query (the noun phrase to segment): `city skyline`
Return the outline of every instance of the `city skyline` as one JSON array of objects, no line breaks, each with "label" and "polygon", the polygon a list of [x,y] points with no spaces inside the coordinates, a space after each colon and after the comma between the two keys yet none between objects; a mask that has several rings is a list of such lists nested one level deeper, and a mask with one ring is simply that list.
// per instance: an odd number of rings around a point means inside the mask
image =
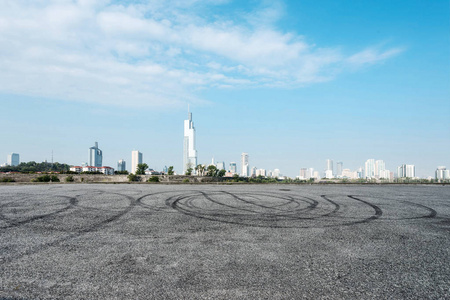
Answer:
[{"label": "city skyline", "polygon": [[172,164],[179,173],[183,168],[183,124],[188,103],[195,114],[197,159],[199,163],[208,163],[213,156],[226,163],[239,162],[242,151],[250,154],[250,168],[280,171],[291,178],[297,176],[301,168],[313,168],[322,172],[326,158],[344,164],[343,169],[358,170],[370,158],[383,160],[387,169],[394,173],[401,164],[414,164],[417,177],[433,176],[437,166],[450,166],[450,125],[450,95],[448,59],[450,55],[450,14],[447,1],[378,1],[359,3],[344,1],[323,2],[289,1],[255,2],[221,1],[210,2],[192,1],[182,2],[108,1],[30,2],[19,0],[2,2],[0,16],[0,50],[0,101],[4,114],[0,121],[0,157],[5,158],[11,153],[19,153],[21,161],[51,161],[52,153],[55,161],[76,165],[86,161],[86,150],[97,140],[103,152],[103,165],[115,167],[119,159],[128,160],[131,149],[140,149],[150,167],[159,170]]}]

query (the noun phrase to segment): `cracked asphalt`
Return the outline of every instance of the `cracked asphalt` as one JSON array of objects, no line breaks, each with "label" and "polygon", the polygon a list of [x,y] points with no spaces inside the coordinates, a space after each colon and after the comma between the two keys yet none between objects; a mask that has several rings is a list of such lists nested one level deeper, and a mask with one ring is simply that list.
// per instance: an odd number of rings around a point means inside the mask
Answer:
[{"label": "cracked asphalt", "polygon": [[40,185],[0,185],[0,299],[450,299],[450,190],[449,186],[379,185],[172,185],[128,184],[44,184]]}]

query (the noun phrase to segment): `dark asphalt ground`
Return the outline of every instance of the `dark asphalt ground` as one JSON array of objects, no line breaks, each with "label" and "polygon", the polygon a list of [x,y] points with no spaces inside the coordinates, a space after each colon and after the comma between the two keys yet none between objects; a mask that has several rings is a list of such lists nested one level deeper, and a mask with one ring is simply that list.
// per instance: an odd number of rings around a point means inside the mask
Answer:
[{"label": "dark asphalt ground", "polygon": [[393,186],[329,185],[322,186],[270,185],[205,185],[52,184],[48,185],[0,185],[0,298],[5,299],[450,299],[450,186]]}]

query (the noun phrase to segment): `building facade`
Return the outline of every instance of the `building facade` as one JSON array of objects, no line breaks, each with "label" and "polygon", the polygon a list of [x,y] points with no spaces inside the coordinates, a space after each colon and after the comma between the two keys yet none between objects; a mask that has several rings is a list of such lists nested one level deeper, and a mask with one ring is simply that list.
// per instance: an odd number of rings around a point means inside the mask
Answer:
[{"label": "building facade", "polygon": [[125,160],[122,159],[118,161],[117,167],[117,171],[121,172],[126,171],[126,164]]},{"label": "building facade", "polygon": [[193,168],[193,174],[195,174],[195,169],[197,165],[197,151],[195,145],[195,128],[192,119],[192,113],[188,112],[188,119],[184,121],[184,134],[183,157],[183,174],[185,174],[188,168]]},{"label": "building facade", "polygon": [[232,174],[236,174],[237,172],[237,164],[235,162],[231,162],[230,165],[230,171]]},{"label": "building facade", "polygon": [[248,153],[242,153],[241,156],[241,176],[246,177],[250,176],[249,175],[249,157]]},{"label": "building facade", "polygon": [[343,168],[343,162],[337,162],[336,167],[336,177],[338,177],[342,176]]},{"label": "building facade", "polygon": [[140,152],[136,150],[135,150],[133,151],[132,152],[132,156],[131,169],[131,173],[135,174],[136,173],[138,164],[142,164],[143,162],[143,154]]},{"label": "building facade", "polygon": [[326,164],[326,171],[329,170],[331,170],[331,173],[334,174],[333,169],[333,160],[329,159],[327,159]]},{"label": "building facade", "polygon": [[17,153],[12,153],[8,155],[7,160],[7,165],[12,166],[18,166],[20,163],[20,155]]},{"label": "building facade", "polygon": [[375,177],[375,159],[369,159],[365,162],[364,175],[364,176],[366,179],[370,179]]},{"label": "building facade", "polygon": [[89,159],[88,164],[89,166],[102,167],[102,152],[98,147],[98,142],[95,142],[95,146],[89,148]]}]

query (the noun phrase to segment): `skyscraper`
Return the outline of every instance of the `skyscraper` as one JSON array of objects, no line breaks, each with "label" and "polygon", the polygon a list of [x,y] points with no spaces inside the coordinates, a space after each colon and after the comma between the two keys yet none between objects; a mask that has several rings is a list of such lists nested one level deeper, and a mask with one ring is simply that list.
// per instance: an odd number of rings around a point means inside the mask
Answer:
[{"label": "skyscraper", "polygon": [[334,173],[333,170],[333,160],[329,159],[327,159],[327,166],[326,170],[331,170],[332,175]]},{"label": "skyscraper", "polygon": [[400,178],[415,178],[415,165],[402,164],[402,165],[397,168],[397,177]]},{"label": "skyscraper", "polygon": [[382,178],[384,178],[383,174],[384,175],[385,175],[384,172],[386,170],[385,167],[385,162],[382,160],[376,160],[375,163],[374,173],[375,177]]},{"label": "skyscraper", "polygon": [[89,148],[89,163],[88,161],[89,166],[100,167],[102,167],[102,152],[98,147],[98,142],[95,142],[95,146]]},{"label": "skyscraper", "polygon": [[20,157],[18,153],[12,153],[8,155],[7,160],[7,165],[12,166],[18,166],[20,163]]},{"label": "skyscraper", "polygon": [[192,113],[188,112],[188,120],[184,120],[184,136],[183,159],[183,174],[185,174],[188,168],[192,168],[195,175],[195,168],[197,165],[197,151],[195,148],[195,130],[194,125],[192,119]]},{"label": "skyscraper", "polygon": [[375,160],[373,159],[368,159],[365,163],[365,167],[364,171],[365,171],[364,177],[368,179],[370,179],[374,177],[375,175]]},{"label": "skyscraper", "polygon": [[336,176],[342,176],[343,166],[343,162],[337,162],[336,167]]},{"label": "skyscraper", "polygon": [[242,153],[241,156],[241,176],[246,177],[250,176],[249,175],[249,162],[248,164],[249,158],[248,153]]},{"label": "skyscraper", "polygon": [[230,165],[230,172],[234,174],[238,173],[237,172],[237,166],[235,162],[231,162]]},{"label": "skyscraper", "polygon": [[118,161],[117,170],[118,171],[126,171],[126,162],[122,159]]},{"label": "skyscraper", "polygon": [[132,152],[132,158],[131,169],[131,173],[135,174],[136,173],[138,164],[142,164],[143,162],[143,154],[140,152],[136,150],[135,150],[133,151]]}]

